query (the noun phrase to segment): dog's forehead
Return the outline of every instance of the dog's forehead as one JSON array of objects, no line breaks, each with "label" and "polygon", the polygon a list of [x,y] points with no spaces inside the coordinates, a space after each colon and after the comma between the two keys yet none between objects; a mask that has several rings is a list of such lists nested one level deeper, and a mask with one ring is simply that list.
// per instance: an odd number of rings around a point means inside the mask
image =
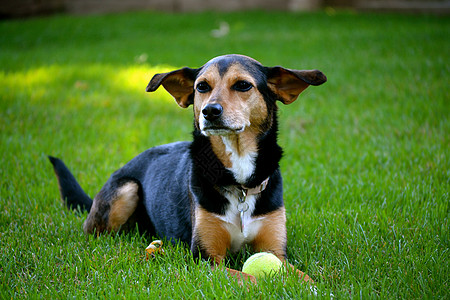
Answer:
[{"label": "dog's forehead", "polygon": [[263,71],[264,67],[256,60],[252,58],[242,55],[238,55],[235,54],[231,55],[226,55],[217,57],[212,59],[205,64],[201,69],[198,75],[202,75],[212,68],[216,68],[220,76],[223,77],[232,66],[242,67],[242,70],[250,74],[256,78],[258,78],[265,75]]}]

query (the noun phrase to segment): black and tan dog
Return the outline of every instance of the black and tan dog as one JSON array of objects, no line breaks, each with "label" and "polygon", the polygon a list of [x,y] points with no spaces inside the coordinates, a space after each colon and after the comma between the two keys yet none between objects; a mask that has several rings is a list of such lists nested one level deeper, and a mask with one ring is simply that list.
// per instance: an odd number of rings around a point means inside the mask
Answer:
[{"label": "black and tan dog", "polygon": [[[147,92],[154,92],[161,84],[174,97],[180,107],[186,108],[192,104],[195,116],[193,142],[180,142],[154,147],[142,153],[114,173],[92,201],[83,191],[69,171],[59,159],[50,157],[58,179],[62,197],[70,208],[79,207],[90,212],[83,226],[86,233],[117,231],[137,224],[154,235],[184,242],[189,245],[195,257],[210,258],[214,266],[221,262],[228,251],[237,251],[245,244],[249,244],[254,250],[271,252],[284,261],[286,256],[286,221],[282,190],[282,179],[279,168],[282,151],[277,142],[277,99],[286,105],[294,102],[300,93],[310,85],[320,85],[326,81],[325,75],[317,70],[294,70],[281,67],[265,67],[252,58],[240,55],[226,55],[212,59],[199,69],[183,68],[172,72],[154,75],[147,87]],[[254,277],[235,270],[226,269],[231,275],[256,281]],[[308,276],[290,266],[307,281],[311,280]]]}]

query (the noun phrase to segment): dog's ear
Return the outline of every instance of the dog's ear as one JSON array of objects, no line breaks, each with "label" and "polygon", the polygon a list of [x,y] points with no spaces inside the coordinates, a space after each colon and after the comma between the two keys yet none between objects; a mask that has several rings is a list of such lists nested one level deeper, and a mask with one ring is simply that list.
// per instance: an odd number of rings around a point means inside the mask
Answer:
[{"label": "dog's ear", "polygon": [[147,92],[152,92],[157,90],[161,84],[175,99],[180,107],[187,108],[191,104],[193,104],[194,82],[196,77],[198,73],[198,69],[193,69],[185,67],[181,69],[166,73],[162,73],[154,75],[150,81],[146,89]]},{"label": "dog's ear", "polygon": [[287,69],[279,66],[275,67],[269,68],[267,81],[270,89],[278,96],[280,101],[285,104],[289,104],[295,101],[300,93],[310,85],[314,85],[315,86],[320,85],[327,81],[326,77],[320,70],[299,70]]}]

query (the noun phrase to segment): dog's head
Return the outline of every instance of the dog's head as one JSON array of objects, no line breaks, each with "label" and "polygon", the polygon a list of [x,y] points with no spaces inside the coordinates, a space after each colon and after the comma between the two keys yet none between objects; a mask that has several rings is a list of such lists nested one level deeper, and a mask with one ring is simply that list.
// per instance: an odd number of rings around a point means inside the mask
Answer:
[{"label": "dog's head", "polygon": [[295,101],[300,93],[310,85],[319,85],[327,81],[326,76],[318,70],[297,70],[287,69],[279,66],[273,67],[265,67],[255,60],[249,57],[241,55],[225,55],[214,58],[198,69],[184,68],[166,73],[156,74],[151,80],[147,87],[147,92],[155,91],[161,84],[175,99],[180,107],[186,108],[192,104],[194,105],[195,125],[204,135],[221,135],[238,134],[249,128],[261,131],[264,124],[268,124],[273,113],[276,99],[287,105]]}]

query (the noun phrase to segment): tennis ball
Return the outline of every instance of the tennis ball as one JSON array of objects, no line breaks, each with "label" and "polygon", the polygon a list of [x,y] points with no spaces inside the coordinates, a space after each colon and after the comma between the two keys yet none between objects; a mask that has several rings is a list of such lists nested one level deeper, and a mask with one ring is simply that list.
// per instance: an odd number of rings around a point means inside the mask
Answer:
[{"label": "tennis ball", "polygon": [[279,260],[276,256],[271,253],[264,252],[260,252],[253,255],[247,259],[243,266],[242,272],[255,276],[257,278],[261,278],[273,275],[278,272],[282,268],[283,264],[281,260]]}]

